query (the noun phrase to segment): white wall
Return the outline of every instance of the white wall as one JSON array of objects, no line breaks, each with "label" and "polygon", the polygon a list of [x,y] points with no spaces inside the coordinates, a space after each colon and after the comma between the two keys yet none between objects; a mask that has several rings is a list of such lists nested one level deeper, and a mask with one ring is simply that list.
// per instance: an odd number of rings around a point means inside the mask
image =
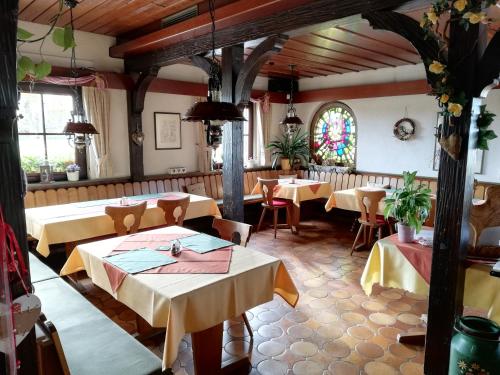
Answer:
[{"label": "white wall", "polygon": [[193,123],[185,122],[181,122],[181,132],[182,148],[177,150],[155,150],[154,125],[154,112],[168,112],[184,114],[194,102],[194,98],[189,96],[174,95],[155,93],[146,93],[145,106],[142,116],[143,130],[145,134],[144,149],[144,173],[147,175],[166,173],[169,167],[186,167],[188,171],[198,171],[196,140],[196,127]]},{"label": "white wall", "polygon": [[[404,96],[348,100],[340,100],[353,109],[358,124],[357,169],[363,171],[390,173],[399,174],[406,170],[417,170],[420,176],[437,177],[437,172],[432,170],[432,162],[434,150],[434,127],[436,123],[437,104],[433,96],[423,95],[410,95]],[[476,176],[478,180],[500,182],[500,139],[494,139],[490,144],[492,150],[485,153],[482,174]],[[405,116],[405,107],[408,112],[408,117],[414,120],[416,124],[416,135],[407,141],[400,141],[393,136],[393,126],[397,121]],[[313,103],[304,103],[296,105],[298,115],[304,122],[308,132],[314,114],[323,103],[318,101]],[[499,115],[492,127],[500,137],[500,90],[493,90],[488,99],[488,106],[489,110]]]},{"label": "white wall", "polygon": [[[76,30],[75,34],[77,67],[93,68],[100,71],[123,72],[123,60],[109,57],[109,47],[115,44],[115,38],[113,37],[80,31]],[[46,61],[56,66],[70,67],[71,49],[63,53],[62,48],[53,43],[50,37],[45,40],[42,50],[42,53]],[[40,61],[39,49],[41,41],[36,43],[26,43],[20,44],[19,49],[21,53],[30,57],[35,61]],[[23,21],[19,21],[19,26],[34,34],[34,38],[42,36],[49,30],[49,26],[33,23]]]}]

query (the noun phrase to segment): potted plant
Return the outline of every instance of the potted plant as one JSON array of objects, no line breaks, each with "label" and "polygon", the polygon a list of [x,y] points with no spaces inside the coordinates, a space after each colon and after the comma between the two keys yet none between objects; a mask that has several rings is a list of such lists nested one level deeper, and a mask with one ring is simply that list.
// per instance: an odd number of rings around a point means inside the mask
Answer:
[{"label": "potted plant", "polygon": [[393,194],[385,199],[385,205],[384,214],[385,218],[392,217],[398,221],[397,225],[398,229],[398,238],[400,242],[412,242],[416,233],[420,231],[424,222],[428,216],[431,208],[431,190],[422,185],[415,185],[416,171],[412,172],[405,171],[403,174],[404,184],[402,188],[395,190]]},{"label": "potted plant", "polygon": [[77,181],[79,180],[79,176],[80,166],[77,164],[70,164],[66,167],[67,179],[69,181]]},{"label": "potted plant", "polygon": [[281,138],[270,143],[267,147],[273,150],[272,153],[272,167],[275,169],[279,159],[281,161],[281,166],[283,170],[297,169],[302,163],[307,164],[309,157],[309,145],[308,136],[299,129],[298,131],[291,134],[283,134]]}]

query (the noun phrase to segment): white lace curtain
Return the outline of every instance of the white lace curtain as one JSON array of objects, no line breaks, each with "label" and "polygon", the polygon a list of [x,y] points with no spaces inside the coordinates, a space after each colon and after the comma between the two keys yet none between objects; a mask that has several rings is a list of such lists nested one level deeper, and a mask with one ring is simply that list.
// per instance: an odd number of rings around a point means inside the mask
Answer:
[{"label": "white lace curtain", "polygon": [[109,92],[105,89],[90,87],[82,87],[82,93],[84,108],[88,121],[94,126],[99,134],[94,134],[90,148],[92,153],[89,157],[89,178],[99,178],[110,177],[112,174],[112,167],[110,157],[110,103]]},{"label": "white lace curtain", "polygon": [[269,94],[266,93],[264,96],[258,99],[252,99],[254,110],[254,126],[256,130],[256,141],[254,147],[255,150],[254,154],[258,159],[259,165],[270,165],[271,161],[271,151],[265,147],[270,143],[271,125],[271,120],[272,116]]},{"label": "white lace curtain", "polygon": [[[198,168],[200,172],[205,173],[211,171],[212,157],[212,148],[207,145],[206,139],[206,135],[205,126],[202,122],[199,122],[191,125],[196,126],[197,142],[198,164]],[[202,97],[198,97],[195,102],[206,101],[206,98]]]}]

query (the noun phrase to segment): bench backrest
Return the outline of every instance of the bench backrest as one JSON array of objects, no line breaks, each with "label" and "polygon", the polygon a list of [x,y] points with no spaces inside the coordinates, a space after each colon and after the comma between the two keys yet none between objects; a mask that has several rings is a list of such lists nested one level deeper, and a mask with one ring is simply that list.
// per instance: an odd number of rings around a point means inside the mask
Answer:
[{"label": "bench backrest", "polygon": [[[24,200],[26,208],[104,199],[118,198],[119,197],[177,191],[185,192],[185,187],[203,181],[207,195],[215,199],[222,199],[223,194],[222,173],[210,173],[202,175],[198,174],[191,176],[158,178],[140,182],[132,182],[108,183],[98,182],[94,185],[75,187],[63,187],[56,189],[49,185],[45,188],[39,185],[34,189],[30,187]],[[384,184],[390,184],[394,189],[403,186],[403,180],[401,176],[362,172],[354,173],[315,172],[305,170],[299,173],[300,178],[329,182],[333,191],[349,189],[364,186],[369,182]],[[244,194],[249,195],[260,177],[265,179],[278,178],[284,171],[274,170],[259,170],[255,171],[245,171],[244,176]],[[416,181],[429,187],[434,194],[437,190],[437,180],[433,178],[420,178]],[[474,197],[478,199],[484,199],[486,187],[492,184],[476,183]]]}]

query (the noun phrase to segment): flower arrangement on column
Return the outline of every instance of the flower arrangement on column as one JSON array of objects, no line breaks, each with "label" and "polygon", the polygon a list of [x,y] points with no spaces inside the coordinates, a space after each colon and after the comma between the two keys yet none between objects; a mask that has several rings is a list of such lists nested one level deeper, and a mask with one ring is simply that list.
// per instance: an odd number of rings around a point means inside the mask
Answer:
[{"label": "flower arrangement on column", "polygon": [[[447,63],[448,37],[448,27],[451,21],[457,21],[467,31],[471,25],[482,24],[491,24],[499,21],[487,16],[486,10],[492,6],[500,7],[500,0],[435,0],[428,11],[423,14],[420,25],[428,38],[435,38],[440,48],[440,53],[436,60],[424,62],[428,68],[432,89],[432,94],[435,95],[444,116],[461,117],[463,108],[467,104],[464,92],[459,91],[455,89],[455,83],[457,78],[452,75]],[[494,131],[488,128],[493,121],[494,114],[490,112],[483,106],[477,121],[479,130],[478,139],[476,147],[482,150],[488,150],[488,141],[498,137]],[[450,140],[439,139],[443,147],[452,157],[456,156],[449,147]],[[444,25],[440,24],[441,16],[449,13],[449,17]]]}]

